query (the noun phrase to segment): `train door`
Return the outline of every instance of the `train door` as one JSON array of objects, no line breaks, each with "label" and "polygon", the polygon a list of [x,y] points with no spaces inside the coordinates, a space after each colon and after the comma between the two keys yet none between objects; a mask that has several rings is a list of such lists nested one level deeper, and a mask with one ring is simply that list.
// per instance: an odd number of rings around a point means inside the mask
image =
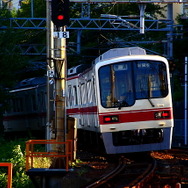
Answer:
[{"label": "train door", "polygon": [[[74,110],[74,113],[75,115],[73,116],[79,120],[77,121],[80,121],[80,115],[79,111],[80,105],[81,101],[80,103],[80,98],[79,87],[77,82],[75,82],[72,88],[73,92],[72,90],[73,94],[73,107],[76,111],[76,114]],[[80,123],[77,124],[79,125]]]},{"label": "train door", "polygon": [[95,128],[99,126],[97,112],[97,103],[96,88],[95,78],[93,75],[91,85],[91,90],[92,92],[91,93],[93,109],[94,109],[93,112],[94,110],[93,115],[93,124]]},{"label": "train door", "polygon": [[87,112],[88,122],[87,122],[89,127],[94,127],[95,125],[95,116],[94,118],[96,111],[95,104],[96,106],[94,94],[95,93],[94,88],[94,84],[93,79],[89,79],[87,82],[87,101],[88,99],[87,104],[88,108]]}]

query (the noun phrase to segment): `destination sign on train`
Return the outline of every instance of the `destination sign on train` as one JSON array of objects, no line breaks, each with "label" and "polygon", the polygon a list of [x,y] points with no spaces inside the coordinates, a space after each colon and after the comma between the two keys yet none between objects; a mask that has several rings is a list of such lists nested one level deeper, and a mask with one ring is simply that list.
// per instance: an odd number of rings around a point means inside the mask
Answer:
[{"label": "destination sign on train", "polygon": [[81,2],[79,3],[86,2],[91,2],[91,3],[93,2],[98,3],[96,2],[107,3],[188,3],[187,0],[70,0],[70,2],[79,2],[77,3]]}]

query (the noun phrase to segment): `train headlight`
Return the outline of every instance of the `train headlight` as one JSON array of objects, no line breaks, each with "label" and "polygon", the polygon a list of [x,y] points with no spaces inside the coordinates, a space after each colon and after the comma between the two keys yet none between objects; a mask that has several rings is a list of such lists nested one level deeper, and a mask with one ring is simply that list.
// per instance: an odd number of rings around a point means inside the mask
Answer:
[{"label": "train headlight", "polygon": [[111,116],[105,116],[103,117],[104,123],[118,122],[119,122],[119,117],[115,115]]},{"label": "train headlight", "polygon": [[154,114],[156,120],[157,119],[169,119],[170,117],[170,111],[161,111],[157,112]]}]

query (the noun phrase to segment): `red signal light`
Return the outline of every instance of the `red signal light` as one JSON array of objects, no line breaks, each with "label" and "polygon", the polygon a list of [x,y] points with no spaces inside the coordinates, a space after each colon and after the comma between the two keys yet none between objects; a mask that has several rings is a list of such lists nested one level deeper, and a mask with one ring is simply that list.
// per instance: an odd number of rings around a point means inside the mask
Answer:
[{"label": "red signal light", "polygon": [[69,0],[51,0],[51,19],[54,25],[55,25],[57,29],[61,27],[65,26],[69,24]]},{"label": "red signal light", "polygon": [[58,15],[57,18],[59,20],[63,20],[64,19],[64,15]]}]

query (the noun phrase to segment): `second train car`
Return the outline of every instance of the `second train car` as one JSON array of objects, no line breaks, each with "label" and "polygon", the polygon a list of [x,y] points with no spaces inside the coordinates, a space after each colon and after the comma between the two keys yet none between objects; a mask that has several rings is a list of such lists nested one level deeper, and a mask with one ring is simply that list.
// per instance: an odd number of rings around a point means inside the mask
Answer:
[{"label": "second train car", "polygon": [[155,55],[147,55],[144,49],[137,47],[132,47],[128,48],[117,48],[109,50],[97,58],[93,63],[91,67],[87,69],[82,65],[68,69],[67,94],[67,114],[71,117],[77,118],[78,136],[78,141],[88,145],[90,147],[99,147],[103,146],[107,154],[114,154],[158,150],[171,149],[173,125],[173,115],[169,68],[167,59],[163,57]]}]

